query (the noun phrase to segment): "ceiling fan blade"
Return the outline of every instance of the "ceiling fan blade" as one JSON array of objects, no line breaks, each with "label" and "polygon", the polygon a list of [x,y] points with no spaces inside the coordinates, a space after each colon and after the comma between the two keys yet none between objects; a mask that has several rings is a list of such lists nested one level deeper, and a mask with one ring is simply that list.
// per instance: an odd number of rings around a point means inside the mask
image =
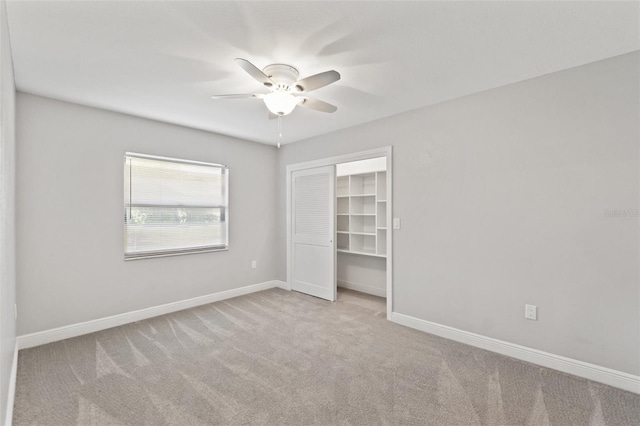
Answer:
[{"label": "ceiling fan blade", "polygon": [[274,86],[275,84],[264,72],[247,60],[240,58],[236,58],[235,60],[238,65],[242,68],[250,75],[259,82],[268,87]]},{"label": "ceiling fan blade", "polygon": [[252,98],[259,98],[259,94],[225,94],[221,95],[212,95],[211,98],[214,99],[231,99]]},{"label": "ceiling fan blade", "polygon": [[300,80],[295,83],[295,87],[300,91],[304,92],[308,92],[325,86],[340,80],[341,76],[336,70],[332,70],[310,76]]},{"label": "ceiling fan blade", "polygon": [[307,98],[305,97],[303,102],[299,104],[300,106],[322,112],[328,113],[332,113],[336,111],[337,107],[333,105],[326,102],[311,98]]}]

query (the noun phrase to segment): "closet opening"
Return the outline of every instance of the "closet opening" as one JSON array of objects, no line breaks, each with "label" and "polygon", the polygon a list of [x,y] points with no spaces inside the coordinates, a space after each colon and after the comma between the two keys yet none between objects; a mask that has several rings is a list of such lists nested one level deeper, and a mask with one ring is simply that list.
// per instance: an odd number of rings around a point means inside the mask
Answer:
[{"label": "closet opening", "polygon": [[368,159],[336,164],[336,243],[337,259],[336,264],[337,286],[386,298],[387,210],[387,199],[386,156]]},{"label": "closet opening", "polygon": [[294,164],[286,165],[287,265],[287,284],[290,289],[331,301],[337,300],[337,286],[385,298],[388,320],[393,310],[392,256],[392,147],[384,147],[371,150]]}]

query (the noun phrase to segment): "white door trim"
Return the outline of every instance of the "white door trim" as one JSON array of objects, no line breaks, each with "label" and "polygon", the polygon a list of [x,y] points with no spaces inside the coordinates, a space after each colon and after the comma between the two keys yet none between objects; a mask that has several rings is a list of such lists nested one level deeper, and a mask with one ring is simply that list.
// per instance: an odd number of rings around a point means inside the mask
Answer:
[{"label": "white door trim", "polygon": [[387,201],[387,246],[386,269],[387,297],[386,295],[387,307],[387,319],[391,320],[391,316],[393,309],[393,284],[392,280],[393,274],[393,246],[392,207],[393,203],[392,166],[392,147],[388,146],[380,148],[332,157],[288,165],[286,167],[286,227],[287,249],[287,284],[291,289],[292,275],[292,251],[292,247],[291,243],[292,235],[292,223],[291,210],[292,206],[291,191],[291,173],[295,171],[318,167],[333,165],[347,162],[363,160],[379,157],[386,157]]}]

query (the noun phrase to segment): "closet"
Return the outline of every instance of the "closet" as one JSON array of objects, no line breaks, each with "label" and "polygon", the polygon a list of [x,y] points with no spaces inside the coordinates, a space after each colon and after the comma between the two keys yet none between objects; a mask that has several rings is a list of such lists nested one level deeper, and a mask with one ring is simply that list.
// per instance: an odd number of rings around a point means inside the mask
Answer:
[{"label": "closet", "polygon": [[336,215],[337,279],[338,287],[343,287],[379,296],[386,296],[387,200],[386,157],[370,159],[340,164],[336,164]]}]

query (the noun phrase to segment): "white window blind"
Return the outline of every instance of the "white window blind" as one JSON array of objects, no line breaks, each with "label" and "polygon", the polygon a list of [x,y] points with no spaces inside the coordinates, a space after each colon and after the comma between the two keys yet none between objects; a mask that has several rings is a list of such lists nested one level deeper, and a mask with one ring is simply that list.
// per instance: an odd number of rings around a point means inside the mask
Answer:
[{"label": "white window blind", "polygon": [[213,164],[130,153],[125,153],[124,188],[125,259],[129,259],[217,250],[228,249],[228,170],[225,166]]}]

